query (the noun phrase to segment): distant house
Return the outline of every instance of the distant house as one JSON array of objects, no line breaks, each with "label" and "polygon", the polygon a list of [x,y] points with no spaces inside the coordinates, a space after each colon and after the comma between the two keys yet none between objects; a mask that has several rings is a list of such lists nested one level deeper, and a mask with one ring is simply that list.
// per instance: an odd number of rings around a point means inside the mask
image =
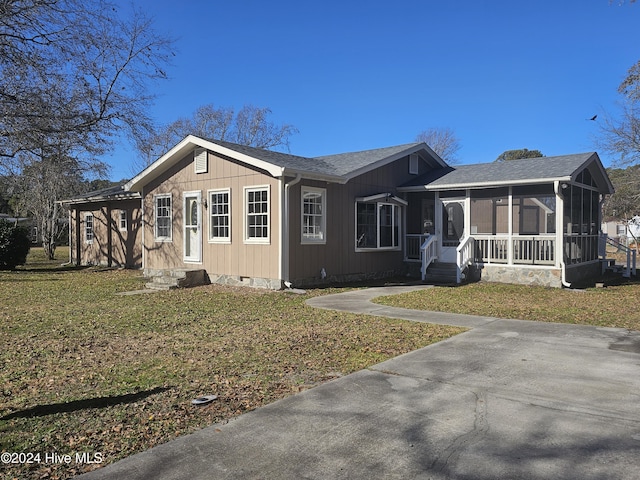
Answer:
[{"label": "distant house", "polygon": [[[22,227],[27,229],[29,237],[31,244],[38,244],[42,242],[42,240],[38,232],[38,228],[35,222],[32,218],[26,217],[16,217],[5,214],[0,213],[0,220],[10,223],[14,225]],[[66,220],[58,220],[64,227],[66,224]]]},{"label": "distant house", "polygon": [[603,222],[602,231],[610,237],[620,241],[623,245],[628,245],[637,240],[640,239],[640,216],[634,216],[628,224],[616,219],[610,219],[607,221]]},{"label": "distant house", "polygon": [[382,277],[413,272],[430,281],[460,282],[472,278],[504,282],[560,286],[601,273],[601,259],[598,254],[602,198],[614,190],[597,154],[592,153],[450,167],[423,142],[358,152],[310,158],[188,136],[124,186],[65,201],[70,209],[72,262],[143,267],[147,274],[180,269],[204,269],[212,282],[252,285],[278,289],[285,283],[299,286]]}]

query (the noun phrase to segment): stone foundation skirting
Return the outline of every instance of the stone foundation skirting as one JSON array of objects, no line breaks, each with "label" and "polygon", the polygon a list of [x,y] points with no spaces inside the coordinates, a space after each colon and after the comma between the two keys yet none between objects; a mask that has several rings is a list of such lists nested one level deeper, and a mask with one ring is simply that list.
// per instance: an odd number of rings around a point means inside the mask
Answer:
[{"label": "stone foundation skirting", "polygon": [[485,264],[477,266],[481,281],[515,284],[544,286],[548,287],[561,288],[562,284],[561,269],[557,268],[536,268],[519,265],[520,266],[492,265]]},{"label": "stone foundation skirting", "polygon": [[262,288],[274,290],[281,290],[283,287],[283,282],[279,279],[273,279],[250,277],[237,276],[221,274],[209,274],[209,279],[212,284],[218,284],[234,286],[244,286],[256,288]]}]

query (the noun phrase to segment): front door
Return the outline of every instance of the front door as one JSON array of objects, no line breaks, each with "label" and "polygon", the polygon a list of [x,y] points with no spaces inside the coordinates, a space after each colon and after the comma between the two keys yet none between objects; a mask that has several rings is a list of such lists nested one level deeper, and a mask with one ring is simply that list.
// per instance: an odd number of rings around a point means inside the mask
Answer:
[{"label": "front door", "polygon": [[201,262],[202,258],[202,236],[201,213],[201,192],[184,192],[184,262]]},{"label": "front door", "polygon": [[460,242],[464,235],[464,200],[459,199],[453,200],[443,200],[442,227],[442,248],[440,258],[442,262],[456,262],[456,250]]}]

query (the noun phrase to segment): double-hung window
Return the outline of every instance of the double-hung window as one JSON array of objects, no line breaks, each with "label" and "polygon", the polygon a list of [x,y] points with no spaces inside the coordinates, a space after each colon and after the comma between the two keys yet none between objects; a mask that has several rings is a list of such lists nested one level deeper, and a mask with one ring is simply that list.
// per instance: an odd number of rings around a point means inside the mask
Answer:
[{"label": "double-hung window", "polygon": [[249,243],[269,243],[270,239],[270,218],[269,199],[270,193],[269,186],[263,186],[259,187],[245,187],[245,241]]},{"label": "double-hung window", "polygon": [[301,236],[301,240],[303,244],[322,244],[326,243],[326,189],[302,186],[301,195],[302,200],[301,209],[302,214],[301,223],[302,227]]},{"label": "double-hung window", "polygon": [[357,199],[356,204],[356,250],[397,250],[401,248],[402,222],[402,209],[407,203],[403,200],[389,194],[383,194],[370,197]]},{"label": "double-hung window", "polygon": [[210,217],[209,242],[229,243],[231,241],[230,190],[226,189],[220,190],[209,191],[209,207]]},{"label": "double-hung window", "polygon": [[89,244],[93,244],[94,234],[94,221],[93,223],[94,218],[93,214],[87,213],[85,216],[85,243]]},{"label": "double-hung window", "polygon": [[172,241],[172,199],[171,194],[154,195],[155,234],[155,241]]},{"label": "double-hung window", "polygon": [[127,210],[123,209],[119,211],[119,230],[122,231],[127,231]]}]

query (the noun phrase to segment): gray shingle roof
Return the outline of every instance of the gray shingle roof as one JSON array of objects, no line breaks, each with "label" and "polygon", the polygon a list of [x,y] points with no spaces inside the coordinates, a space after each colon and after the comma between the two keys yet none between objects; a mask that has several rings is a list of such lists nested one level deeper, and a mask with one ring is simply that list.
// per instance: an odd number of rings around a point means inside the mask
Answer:
[{"label": "gray shingle roof", "polygon": [[400,154],[405,151],[417,146],[421,143],[410,143],[396,146],[369,150],[317,157],[315,160],[327,166],[334,171],[336,175],[344,176],[390,157]]},{"label": "gray shingle roof", "polygon": [[383,148],[354,152],[310,158],[246,146],[218,140],[209,140],[229,149],[287,169],[304,173],[313,173],[334,176],[347,176],[351,173],[408,150],[422,144],[418,143],[406,144]]},{"label": "gray shingle roof", "polygon": [[569,178],[595,155],[593,152],[570,155],[513,160],[508,161],[459,166],[439,172],[433,172],[403,185],[405,187],[425,185],[430,189],[465,187],[479,187],[487,185],[506,185],[518,183],[537,183]]}]

